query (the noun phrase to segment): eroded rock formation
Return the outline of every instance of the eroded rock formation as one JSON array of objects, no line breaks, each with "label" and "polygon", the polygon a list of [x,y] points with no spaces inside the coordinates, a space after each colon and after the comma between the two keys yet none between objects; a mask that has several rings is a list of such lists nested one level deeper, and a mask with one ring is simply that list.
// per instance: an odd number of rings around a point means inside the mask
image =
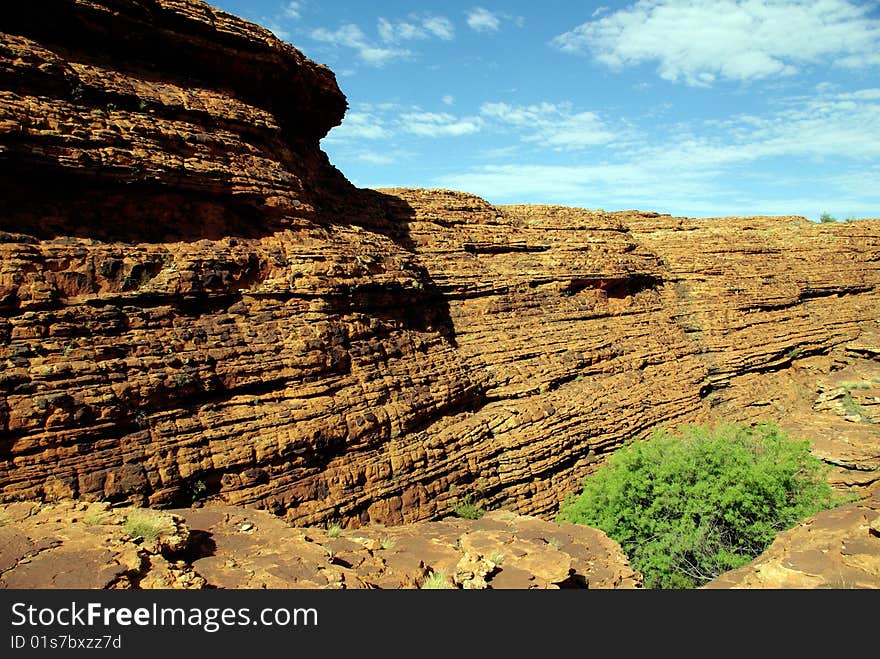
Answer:
[{"label": "eroded rock formation", "polygon": [[[56,0],[48,13],[40,2],[22,3],[0,16],[0,500],[77,498],[173,508],[199,500],[264,507],[300,524],[413,522],[443,516],[463,497],[522,513],[549,514],[610,451],[658,425],[713,417],[799,419],[795,412],[818,405],[816,386],[835,387],[843,368],[863,381],[860,417],[829,407],[827,426],[795,423],[839,467],[838,482],[866,489],[878,480],[876,415],[880,282],[880,222],[817,226],[797,217],[691,220],[635,211],[615,213],[556,207],[495,207],[472,195],[447,191],[354,189],[327,161],[318,140],[341,120],[346,103],[332,75],[266,31],[192,0]],[[791,382],[804,389],[797,400],[785,398]]]}]

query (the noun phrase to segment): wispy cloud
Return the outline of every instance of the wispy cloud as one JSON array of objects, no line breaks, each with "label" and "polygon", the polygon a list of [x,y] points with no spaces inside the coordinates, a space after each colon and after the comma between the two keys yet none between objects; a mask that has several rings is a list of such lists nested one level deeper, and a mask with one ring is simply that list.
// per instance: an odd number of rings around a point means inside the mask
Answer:
[{"label": "wispy cloud", "polygon": [[252,17],[258,22],[264,25],[276,35],[280,39],[288,41],[293,37],[290,28],[290,24],[300,19],[305,4],[305,0],[290,0],[280,5],[274,14],[270,16]]},{"label": "wispy cloud", "polygon": [[484,128],[485,122],[481,116],[458,116],[448,112],[429,112],[417,106],[405,106],[388,103],[386,104],[359,104],[347,114],[341,125],[330,132],[325,141],[330,144],[353,146],[362,145],[369,141],[382,141],[388,146],[396,137],[411,140],[415,137],[436,138],[445,137],[452,138],[475,134]]},{"label": "wispy cloud", "polygon": [[311,33],[312,39],[339,47],[349,48],[355,50],[358,56],[364,63],[379,67],[383,66],[392,60],[406,57],[410,55],[409,50],[393,47],[376,45],[369,40],[359,26],[350,23],[340,26],[336,31],[323,28],[314,29]]},{"label": "wispy cloud", "polygon": [[608,127],[598,114],[591,112],[574,112],[571,103],[555,104],[544,102],[539,104],[524,106],[505,103],[486,103],[481,106],[480,115],[503,125],[508,125],[522,132],[522,140],[559,150],[575,150],[594,145],[609,143],[623,136]]},{"label": "wispy cloud", "polygon": [[282,9],[282,14],[288,18],[293,19],[300,19],[303,2],[291,0],[284,5]]},{"label": "wispy cloud", "polygon": [[420,17],[414,17],[404,20],[390,20],[383,17],[378,20],[378,34],[385,43],[395,43],[410,40],[423,40],[431,38],[435,38],[447,41],[452,40],[455,35],[454,25],[447,17],[429,15]]},{"label": "wispy cloud", "polygon": [[838,66],[860,68],[880,65],[880,20],[870,17],[871,7],[844,0],[824,0],[813,2],[798,0],[640,0],[633,5],[582,24],[556,37],[552,43],[564,52],[590,54],[597,61],[615,70],[645,63],[656,63],[661,78],[704,87],[720,79],[743,81],[794,74],[804,66],[830,62]]},{"label": "wispy cloud", "polygon": [[378,166],[385,166],[397,163],[410,157],[410,153],[398,150],[392,151],[386,151],[362,151],[353,155],[354,160]]},{"label": "wispy cloud", "polygon": [[353,111],[346,114],[341,125],[333,129],[326,139],[331,142],[338,142],[386,139],[391,136],[391,131],[386,127],[382,118],[376,114],[368,111]]},{"label": "wispy cloud", "polygon": [[432,39],[447,41],[454,39],[455,31],[453,23],[446,17],[427,14],[411,14],[407,19],[389,19],[381,16],[377,22],[375,38],[368,36],[360,26],[354,23],[343,24],[337,29],[318,28],[312,31],[310,35],[314,40],[332,45],[337,48],[346,48],[354,50],[358,58],[364,63],[372,66],[381,67],[392,61],[412,57],[414,52],[400,45],[409,42]]},{"label": "wispy cloud", "polygon": [[482,126],[482,120],[478,117],[457,117],[448,113],[416,112],[404,113],[400,118],[402,131],[424,137],[456,137],[479,132]]},{"label": "wispy cloud", "polygon": [[475,31],[487,33],[496,32],[500,30],[501,22],[500,17],[494,13],[482,7],[475,7],[468,12],[466,20],[469,27]]}]

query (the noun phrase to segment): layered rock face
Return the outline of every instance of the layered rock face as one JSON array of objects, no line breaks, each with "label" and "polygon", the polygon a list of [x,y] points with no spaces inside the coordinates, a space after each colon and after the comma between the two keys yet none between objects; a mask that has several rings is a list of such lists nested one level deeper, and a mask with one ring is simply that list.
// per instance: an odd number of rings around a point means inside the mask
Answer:
[{"label": "layered rock face", "polygon": [[495,207],[472,195],[446,191],[354,189],[326,160],[318,140],[341,120],[346,103],[331,73],[257,27],[194,1],[58,0],[23,4],[0,17],[0,363],[0,500],[81,498],[174,508],[200,500],[265,507],[300,524],[412,522],[442,516],[463,498],[522,513],[549,514],[610,451],[658,425],[713,417],[793,419],[796,401],[775,402],[774,389],[791,379],[803,385],[807,409],[816,403],[816,379],[834,380],[844,366],[868,386],[857,394],[865,414],[856,422],[828,409],[836,434],[802,423],[800,429],[826,439],[826,458],[841,466],[840,482],[866,488],[877,481],[874,368],[880,331],[880,221],[816,226],[800,218],[725,218],[690,220],[637,212],[609,213],[557,207]]}]

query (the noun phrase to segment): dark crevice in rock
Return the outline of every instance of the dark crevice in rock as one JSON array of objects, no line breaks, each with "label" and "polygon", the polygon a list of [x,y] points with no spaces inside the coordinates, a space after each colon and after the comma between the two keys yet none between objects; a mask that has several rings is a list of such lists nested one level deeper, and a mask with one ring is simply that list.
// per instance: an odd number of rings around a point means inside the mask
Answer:
[{"label": "dark crevice in rock", "polygon": [[550,245],[539,245],[523,243],[476,243],[466,242],[461,246],[465,252],[473,254],[495,254],[524,253],[545,252],[552,248]]}]

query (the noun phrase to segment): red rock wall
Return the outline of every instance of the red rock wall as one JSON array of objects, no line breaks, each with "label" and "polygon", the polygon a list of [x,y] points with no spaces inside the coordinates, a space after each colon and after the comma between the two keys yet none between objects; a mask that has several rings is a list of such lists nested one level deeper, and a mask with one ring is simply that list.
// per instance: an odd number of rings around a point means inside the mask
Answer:
[{"label": "red rock wall", "polygon": [[632,212],[613,214],[555,207],[493,207],[477,197],[445,191],[357,191],[328,162],[317,141],[340,120],[346,103],[331,73],[265,31],[194,1],[58,0],[20,4],[0,20],[0,500],[73,497],[169,506],[205,499],[267,507],[306,525],[332,519],[395,523],[429,518],[449,511],[462,495],[522,512],[550,513],[607,452],[660,423],[702,418],[710,412],[709,394],[730,391],[736,378],[785,364],[789,350],[828,351],[854,338],[878,317],[878,223],[817,227],[788,218],[693,221]]}]

